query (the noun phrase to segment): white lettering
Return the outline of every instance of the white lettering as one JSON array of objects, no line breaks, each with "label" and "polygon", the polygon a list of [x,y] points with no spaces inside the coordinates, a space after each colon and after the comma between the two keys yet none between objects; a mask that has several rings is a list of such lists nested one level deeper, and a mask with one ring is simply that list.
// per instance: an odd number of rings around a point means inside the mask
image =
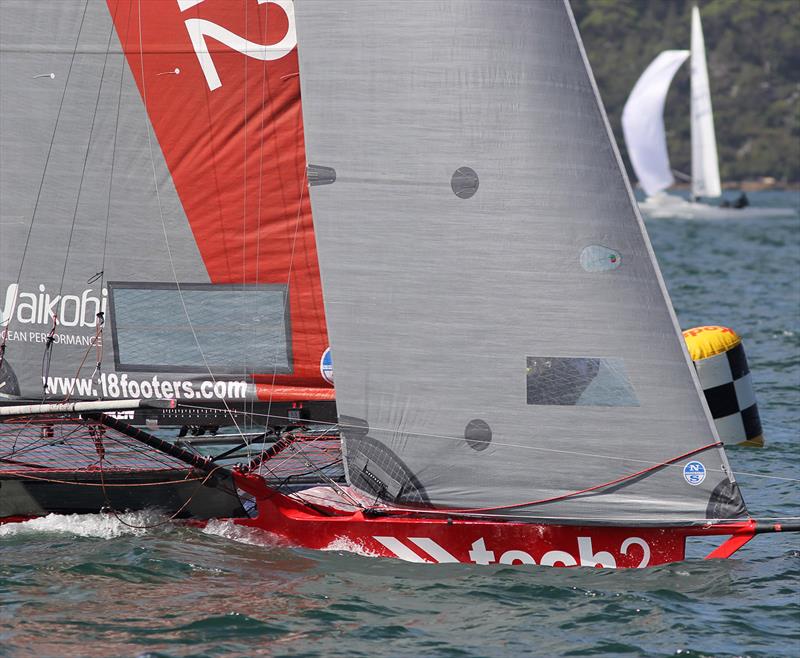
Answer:
[{"label": "white lettering", "polygon": [[540,564],[544,566],[556,566],[558,563],[565,567],[577,566],[577,562],[573,556],[565,551],[553,550],[544,554],[541,559]]},{"label": "white lettering", "polygon": [[[19,294],[20,299],[31,300],[28,302],[20,302],[17,306],[17,318],[19,322],[24,323],[32,324],[36,322],[36,296],[33,294],[24,292]],[[23,317],[23,310],[28,312]]]},{"label": "white lettering", "polygon": [[[51,300],[48,294],[46,293],[40,296],[40,314],[41,320],[37,321],[41,324],[45,323],[49,324],[51,319],[56,315],[55,308],[60,299],[60,295],[58,295]],[[40,285],[40,290],[44,293],[44,286]]]},{"label": "white lettering", "polygon": [[499,561],[500,564],[512,565],[516,562],[523,564],[536,564],[534,558],[526,552],[518,550],[509,550],[502,554]]},{"label": "white lettering", "polygon": [[0,315],[0,326],[7,326],[14,320],[21,324],[43,324],[50,325],[54,316],[59,314],[59,324],[69,327],[79,326],[84,327],[95,327],[97,311],[105,312],[108,292],[104,287],[99,297],[93,294],[93,289],[84,289],[80,295],[50,295],[43,284],[38,284],[38,293],[20,291],[17,283],[8,286]]},{"label": "white lettering", "polygon": [[9,324],[15,309],[17,299],[18,285],[15,283],[8,286],[2,311],[0,314],[0,326],[5,326]]},{"label": "white lettering", "polygon": [[291,0],[256,0],[260,4],[274,3],[285,12],[288,23],[287,33],[279,43],[269,45],[254,43],[208,20],[195,18],[187,19],[185,23],[194,49],[210,90],[215,90],[223,85],[220,79],[206,42],[207,37],[219,42],[237,52],[249,57],[264,61],[276,60],[284,57],[295,48],[297,42],[293,4]]},{"label": "white lettering", "polygon": [[643,568],[649,565],[651,554],[649,544],[644,540],[638,537],[629,537],[621,544],[621,553],[627,555],[628,553],[628,549],[632,546],[639,546],[643,552],[643,556],[641,561],[637,566],[637,568]]},{"label": "white lettering", "polygon": [[495,561],[495,553],[486,549],[484,538],[481,538],[472,543],[472,548],[469,552],[469,557],[475,564],[484,565],[488,565]]},{"label": "white lettering", "polygon": [[[71,327],[77,326],[80,321],[81,312],[80,311],[80,298],[73,295],[64,295],[61,300],[59,315],[59,323],[64,326]],[[74,303],[74,310],[72,314],[68,314],[68,303]]]},{"label": "white lettering", "polygon": [[82,292],[80,303],[80,326],[90,326],[95,324],[96,315],[100,312],[101,301],[96,297],[90,297],[91,289],[87,289]]},{"label": "white lettering", "polygon": [[597,553],[593,553],[592,541],[591,537],[578,537],[578,542],[580,561],[581,566],[591,566],[593,567],[600,566],[608,568],[616,568],[616,561],[610,553],[603,551]]},{"label": "white lettering", "polygon": [[202,3],[205,0],[177,0],[180,11],[182,12],[197,5]]}]

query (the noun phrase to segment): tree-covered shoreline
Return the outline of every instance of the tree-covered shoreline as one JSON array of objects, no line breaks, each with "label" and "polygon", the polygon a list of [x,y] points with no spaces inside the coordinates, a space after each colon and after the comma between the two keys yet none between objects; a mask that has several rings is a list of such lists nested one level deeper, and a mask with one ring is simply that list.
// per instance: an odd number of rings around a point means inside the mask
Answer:
[{"label": "tree-covered shoreline", "polygon": [[[708,0],[699,4],[705,37],[722,179],[727,183],[772,177],[782,184],[800,181],[800,5],[797,0]],[[572,5],[602,97],[619,145],[624,144],[620,122],[621,112],[628,95],[639,76],[656,55],[665,49],[689,49],[692,0],[571,0]],[[666,103],[665,118],[671,162],[675,170],[690,171],[689,68],[687,63],[676,75]],[[623,156],[631,174],[629,162],[623,148]]]}]

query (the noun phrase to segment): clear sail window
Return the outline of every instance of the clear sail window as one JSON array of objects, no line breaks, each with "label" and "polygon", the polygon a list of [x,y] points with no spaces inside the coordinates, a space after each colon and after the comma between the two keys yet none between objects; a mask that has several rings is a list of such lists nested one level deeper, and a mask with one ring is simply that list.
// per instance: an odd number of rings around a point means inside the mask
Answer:
[{"label": "clear sail window", "polygon": [[534,405],[621,406],[639,406],[639,402],[625,371],[623,359],[618,358],[570,357],[536,357],[528,356],[526,373],[527,393],[527,404]]},{"label": "clear sail window", "polygon": [[153,283],[111,282],[109,286],[110,317],[115,351],[115,366],[121,370],[192,372],[205,372],[209,366],[213,372],[236,374],[248,372],[285,374],[291,373],[291,338],[285,285],[247,285],[183,284]]}]

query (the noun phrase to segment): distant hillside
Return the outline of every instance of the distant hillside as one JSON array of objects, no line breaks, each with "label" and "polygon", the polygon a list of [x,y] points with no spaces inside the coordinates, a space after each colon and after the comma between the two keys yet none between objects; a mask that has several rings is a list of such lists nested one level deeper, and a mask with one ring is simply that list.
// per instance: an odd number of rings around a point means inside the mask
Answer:
[{"label": "distant hillside", "polygon": [[[723,182],[771,176],[782,182],[800,182],[800,2],[796,0],[709,0],[699,3],[707,51],[712,99]],[[620,116],[627,96],[641,73],[658,53],[667,49],[689,49],[691,0],[570,0],[599,88],[619,144],[623,146]],[[690,171],[689,70],[687,62],[677,74],[667,99],[665,116],[672,167],[684,172]]]}]

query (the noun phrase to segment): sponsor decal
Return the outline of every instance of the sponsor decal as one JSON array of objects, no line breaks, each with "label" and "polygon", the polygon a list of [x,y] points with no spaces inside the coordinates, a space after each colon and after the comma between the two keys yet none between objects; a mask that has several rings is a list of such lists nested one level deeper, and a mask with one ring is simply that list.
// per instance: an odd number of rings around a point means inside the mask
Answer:
[{"label": "sponsor decal", "polygon": [[131,378],[126,374],[111,373],[102,373],[96,378],[84,378],[49,376],[42,381],[49,392],[54,394],[75,395],[83,397],[101,397],[105,399],[130,399],[134,398],[153,399],[196,399],[200,400],[221,399],[246,399],[249,383],[241,380],[207,380],[195,381],[165,379],[157,375],[144,379]]},{"label": "sponsor decal", "polygon": [[[284,12],[288,25],[287,32],[279,42],[272,44],[265,44],[253,42],[211,21],[194,17],[185,20],[185,25],[210,92],[220,88],[223,84],[206,41],[209,38],[245,56],[263,61],[273,61],[285,57],[297,46],[297,39],[295,26],[294,7],[292,0],[256,0],[261,5],[274,4]],[[205,0],[177,0],[179,9],[182,12],[200,4]]]},{"label": "sponsor decal", "polygon": [[20,291],[18,283],[7,286],[0,308],[0,327],[8,326],[13,320],[14,324],[29,325],[50,325],[54,316],[58,317],[59,327],[95,327],[97,313],[106,311],[107,299],[107,289],[103,288],[98,295],[92,288],[85,289],[79,294],[51,294],[44,284],[39,284],[36,292]]},{"label": "sponsor decal", "polygon": [[698,461],[691,461],[684,466],[683,471],[683,476],[687,483],[693,486],[696,486],[702,483],[706,477],[706,469],[702,463]]},{"label": "sponsor decal", "polygon": [[328,347],[323,354],[320,363],[320,372],[324,380],[331,384],[334,384],[332,357],[330,347]]},{"label": "sponsor decal", "polygon": [[[537,559],[527,551],[513,549],[502,552],[488,549],[484,538],[479,538],[472,543],[468,554],[470,562],[478,565],[501,564],[509,565],[520,564],[551,566],[582,566],[612,568],[617,568],[617,559],[608,551],[594,551],[592,537],[578,536],[576,540],[576,550],[571,551],[559,550],[551,550],[546,552]],[[373,536],[376,540],[398,558],[408,562],[425,563],[457,563],[461,561],[432,539],[424,537],[407,537],[407,544],[396,537],[388,536]],[[634,546],[642,554],[637,569],[648,566],[651,556],[651,550],[648,542],[639,537],[628,537],[620,544],[619,553],[626,557]]]}]

